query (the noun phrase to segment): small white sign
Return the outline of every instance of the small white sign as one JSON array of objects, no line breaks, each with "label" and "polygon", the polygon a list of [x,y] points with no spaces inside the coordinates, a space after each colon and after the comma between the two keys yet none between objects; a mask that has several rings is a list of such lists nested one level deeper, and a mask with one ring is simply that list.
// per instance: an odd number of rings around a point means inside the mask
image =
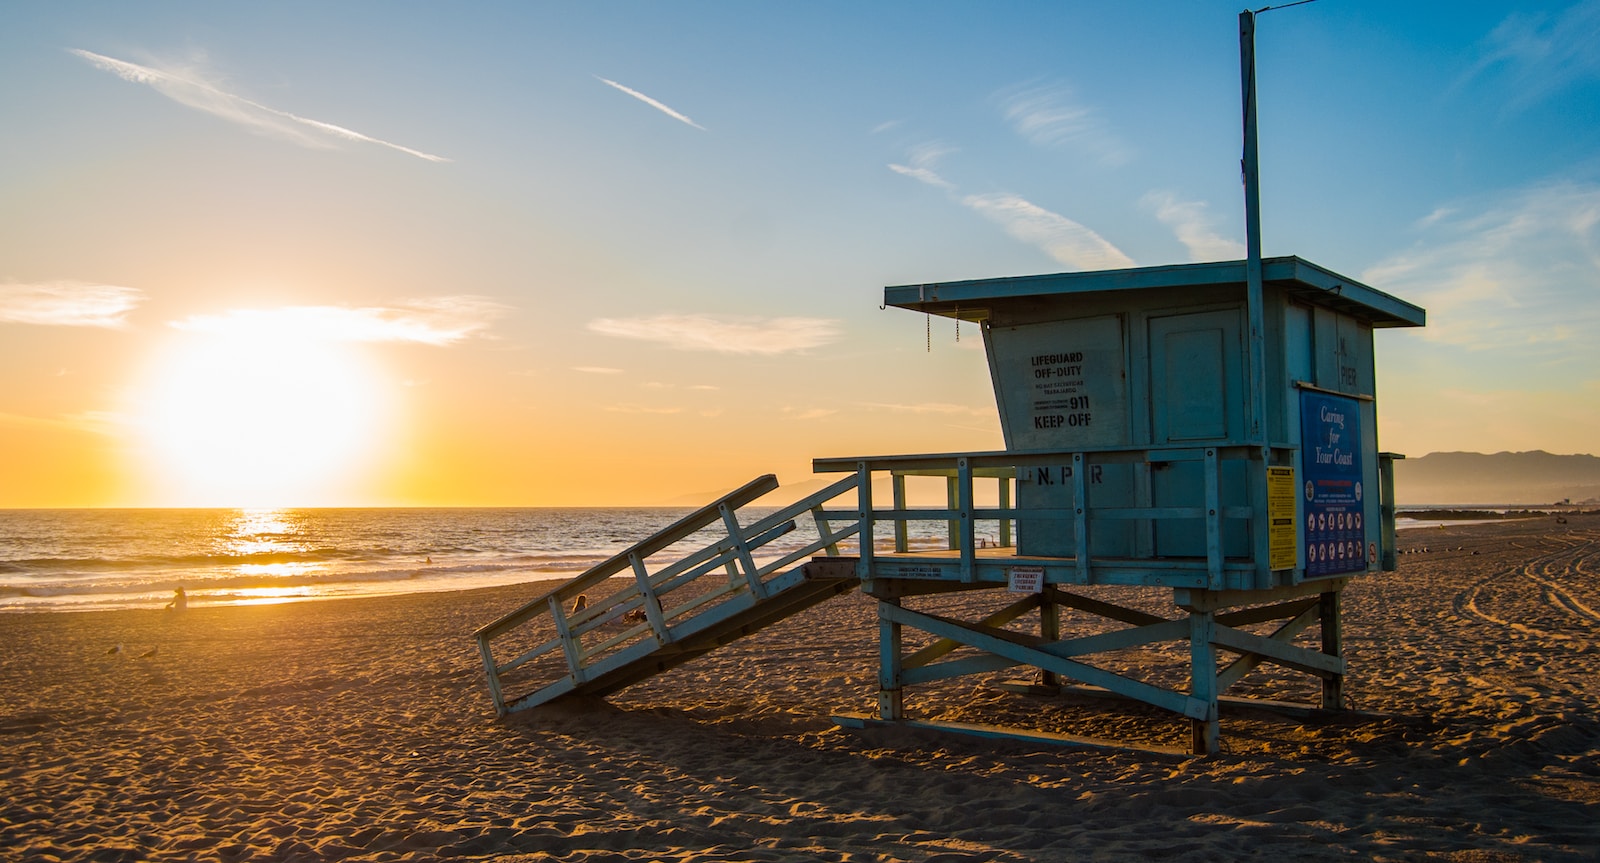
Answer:
[{"label": "small white sign", "polygon": [[1009,569],[1009,588],[1010,592],[1027,593],[1040,593],[1043,587],[1044,571],[1043,567],[1037,566],[1014,566]]}]

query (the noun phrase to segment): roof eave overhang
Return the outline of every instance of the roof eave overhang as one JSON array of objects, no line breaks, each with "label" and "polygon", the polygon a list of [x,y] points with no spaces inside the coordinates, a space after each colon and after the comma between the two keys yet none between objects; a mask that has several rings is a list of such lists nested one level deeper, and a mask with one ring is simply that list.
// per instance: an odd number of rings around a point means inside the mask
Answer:
[{"label": "roof eave overhang", "polygon": [[[982,320],[996,303],[1030,297],[1059,296],[1113,291],[1237,284],[1245,283],[1245,261],[1203,263],[894,286],[885,287],[885,305],[967,320]],[[1409,327],[1426,325],[1426,310],[1364,284],[1294,256],[1263,259],[1263,281],[1312,304],[1329,306],[1369,321],[1376,327]]]}]

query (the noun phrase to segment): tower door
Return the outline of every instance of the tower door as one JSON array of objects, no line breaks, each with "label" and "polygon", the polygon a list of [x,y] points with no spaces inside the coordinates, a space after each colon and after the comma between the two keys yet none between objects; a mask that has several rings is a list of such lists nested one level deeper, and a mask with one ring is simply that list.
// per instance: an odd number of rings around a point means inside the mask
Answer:
[{"label": "tower door", "polygon": [[[1155,445],[1187,444],[1204,445],[1242,442],[1245,426],[1246,388],[1241,316],[1237,309],[1153,317],[1149,320],[1152,441]],[[1193,461],[1151,464],[1151,491],[1155,506],[1198,506],[1205,501],[1203,464]],[[1197,519],[1161,519],[1155,523],[1155,553],[1161,556],[1205,556],[1205,524]],[[1248,500],[1246,465],[1236,461],[1223,463],[1222,492],[1224,504],[1242,504]],[[1224,550],[1228,556],[1248,555],[1248,526],[1239,522],[1224,524]]]},{"label": "tower door", "polygon": [[1243,430],[1246,387],[1244,382],[1242,329],[1238,311],[1228,310],[1156,317],[1150,320],[1152,387],[1152,440],[1156,445],[1195,442],[1222,443],[1238,439]]}]

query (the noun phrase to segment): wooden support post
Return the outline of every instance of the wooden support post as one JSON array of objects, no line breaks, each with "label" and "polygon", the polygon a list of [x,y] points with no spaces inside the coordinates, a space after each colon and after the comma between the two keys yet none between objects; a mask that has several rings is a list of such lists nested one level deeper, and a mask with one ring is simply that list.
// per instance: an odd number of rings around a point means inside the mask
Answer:
[{"label": "wooden support post", "polygon": [[868,463],[863,461],[857,464],[858,499],[857,510],[857,517],[860,527],[857,539],[859,555],[857,567],[857,576],[863,579],[871,579],[874,568],[875,541],[875,523],[873,512],[871,473]]},{"label": "wooden support post", "polygon": [[[1319,598],[1322,650],[1324,654],[1342,657],[1342,590],[1336,589],[1320,594]],[[1322,676],[1322,708],[1329,710],[1341,710],[1344,706],[1344,676],[1341,672]]]},{"label": "wooden support post", "polygon": [[734,508],[723,502],[719,507],[728,537],[734,542],[737,556],[746,584],[754,597],[758,600],[767,598],[768,593],[766,586],[761,580],[761,573],[752,556],[747,539],[743,536],[743,529],[738,521]]},{"label": "wooden support post", "polygon": [[1214,590],[1223,589],[1223,562],[1224,558],[1220,486],[1220,462],[1215,448],[1207,448],[1205,452],[1204,469],[1204,487],[1206,512],[1205,531],[1207,555],[1208,587]]},{"label": "wooden support post", "polygon": [[957,473],[954,478],[956,497],[954,503],[960,515],[953,525],[956,531],[956,547],[960,549],[962,581],[970,583],[977,581],[977,573],[975,564],[976,542],[975,520],[972,511],[974,507],[973,478],[970,460],[964,456],[957,459]]},{"label": "wooden support post", "polygon": [[[636,551],[631,551],[628,556],[642,600],[647,619],[658,643],[665,644],[669,641],[667,622],[659,597],[651,583],[649,573],[642,556]],[[553,612],[560,613],[559,606],[553,606]]]},{"label": "wooden support post", "polygon": [[1076,580],[1079,584],[1091,584],[1090,574],[1092,557],[1087,514],[1088,504],[1087,464],[1083,452],[1074,452],[1072,456],[1074,499],[1074,545]]},{"label": "wooden support post", "polygon": [[828,556],[840,556],[841,552],[838,543],[838,535],[832,528],[831,523],[825,515],[825,511],[821,503],[811,509],[814,524],[819,536],[824,542],[823,549]]},{"label": "wooden support post", "polygon": [[[1141,508],[1149,508],[1154,506],[1152,462],[1144,461],[1134,465],[1134,505]],[[1140,519],[1134,523],[1136,532],[1135,539],[1135,557],[1153,557],[1155,553],[1155,519]]]},{"label": "wooden support post", "polygon": [[[947,519],[947,549],[952,550],[961,550],[961,524],[959,518]],[[946,478],[947,503],[945,507],[949,510],[959,510],[958,502],[960,493],[958,477],[951,476]]]},{"label": "wooden support post", "polygon": [[1402,455],[1393,453],[1379,453],[1380,523],[1380,537],[1379,541],[1381,560],[1380,564],[1382,571],[1397,571],[1397,552],[1396,524],[1397,506],[1395,501],[1394,478],[1394,461],[1406,458]]},{"label": "wooden support post", "polygon": [[[1040,637],[1048,644],[1060,641],[1060,606],[1050,599],[1049,591],[1043,591],[1040,596]],[[1041,685],[1047,687],[1059,687],[1061,678],[1056,672],[1049,670],[1041,670]]]},{"label": "wooden support post", "polygon": [[551,593],[546,600],[572,677],[575,682],[582,682],[586,677],[581,646],[576,636],[571,630],[561,598],[556,593]]},{"label": "wooden support post", "polygon": [[902,624],[891,619],[885,614],[886,606],[899,607],[899,599],[880,599],[878,604],[880,616],[879,631],[880,641],[879,704],[879,718],[886,721],[897,721],[904,718],[904,698],[902,684]]},{"label": "wooden support post", "polygon": [[[908,501],[906,486],[906,475],[894,472],[891,477],[893,499],[892,504],[895,511],[903,511],[907,509]],[[894,529],[895,552],[901,554],[907,553],[909,549],[909,541],[908,522],[904,517],[895,518]]]},{"label": "wooden support post", "polygon": [[1012,530],[1012,519],[1003,514],[1011,509],[1011,501],[1012,477],[1002,476],[998,478],[998,505],[1002,513],[998,527],[999,544],[1003,547],[1013,547]]},{"label": "wooden support post", "polygon": [[1216,627],[1214,611],[1189,611],[1191,654],[1191,697],[1205,704],[1205,717],[1192,719],[1192,753],[1199,755],[1215,754],[1220,751],[1219,696],[1217,674],[1217,651],[1211,639]]},{"label": "wooden support post", "polygon": [[1260,591],[1273,587],[1273,571],[1270,566],[1271,557],[1270,540],[1270,517],[1268,513],[1267,490],[1267,466],[1271,457],[1271,450],[1264,447],[1259,450],[1259,456],[1248,461],[1247,466],[1249,477],[1247,486],[1249,502],[1253,516],[1249,521],[1250,529],[1250,540],[1255,568],[1253,586]]},{"label": "wooden support post", "polygon": [[477,640],[482,661],[485,669],[486,679],[497,715],[503,716],[505,712],[505,704],[496,661],[494,660],[488,637],[484,635],[478,635]]}]

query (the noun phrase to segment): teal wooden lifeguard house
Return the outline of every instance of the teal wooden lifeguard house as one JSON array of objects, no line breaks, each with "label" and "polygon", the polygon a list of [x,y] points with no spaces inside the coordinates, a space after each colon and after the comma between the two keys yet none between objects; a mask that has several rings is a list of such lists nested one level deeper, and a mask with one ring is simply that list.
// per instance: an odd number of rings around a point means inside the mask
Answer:
[{"label": "teal wooden lifeguard house", "polygon": [[[1221,747],[1219,709],[1229,688],[1265,664],[1319,680],[1319,701],[1301,709],[1337,711],[1345,708],[1341,595],[1353,578],[1395,566],[1392,456],[1378,450],[1373,333],[1384,328],[1424,326],[1425,310],[1298,257],[1261,258],[1255,125],[1254,11],[1240,13],[1247,258],[1237,261],[886,287],[884,305],[976,324],[982,329],[1005,445],[1004,451],[816,459],[813,470],[843,478],[789,507],[742,522],[737,511],[778,486],[772,475],[755,480],[475,633],[495,709],[503,716],[572,693],[604,696],[859,585],[876,602],[879,625],[877,716],[836,716],[841,725],[930,726],[973,733],[1071,740],[1061,735],[915,719],[907,703],[916,687],[950,679],[1035,667],[1038,681],[999,685],[1038,693],[1059,691],[1066,680],[1158,707],[1190,721],[1192,752],[1213,753]],[[1120,650],[1187,644],[1187,680],[1145,679],[1101,660]],[[987,591],[1006,597],[982,619],[964,620],[918,607],[920,600],[961,591]],[[1089,594],[1107,584],[1171,599],[1159,613]],[[944,506],[911,507],[907,479],[941,477],[947,493]],[[815,536],[775,556],[762,551],[809,517]],[[662,562],[660,552],[714,527],[721,535]],[[1092,617],[1100,629],[1063,638],[1063,613]],[[933,551],[911,541],[928,522],[941,526],[945,540]],[[507,696],[509,681],[532,688]],[[924,633],[908,648],[907,630]]]},{"label": "teal wooden lifeguard house", "polygon": [[[1008,663],[1035,666],[1048,689],[1064,677],[1164,708],[1192,719],[1194,752],[1214,752],[1219,744],[1218,706],[1225,689],[1265,662],[1320,678],[1322,710],[1344,707],[1340,593],[1355,575],[1394,567],[1393,456],[1378,451],[1373,331],[1425,324],[1424,310],[1297,257],[1262,260],[1261,300],[1253,304],[1245,261],[889,287],[886,305],[976,323],[982,328],[1006,448],[1005,452],[817,460],[815,469],[856,473],[865,520],[899,520],[907,510],[876,513],[867,508],[873,477],[937,473],[950,478],[953,537],[950,554],[881,553],[864,547],[858,570],[865,591],[880,599],[882,684],[878,722],[904,721],[906,687],[958,672],[991,671]],[[1095,667],[1094,654],[1175,640],[1190,644],[1188,689],[1164,688]],[[902,608],[903,597],[982,587],[1024,592],[1026,597],[979,623],[954,622]],[[1175,615],[1155,615],[1073,593],[1087,585],[1124,585],[1171,592]],[[1125,626],[1087,637],[1059,640],[1059,615],[1064,609],[1094,615]],[[902,654],[900,627],[914,627],[942,638],[941,650]],[[990,655],[957,667],[931,665],[932,655],[961,644]],[[976,506],[974,485],[989,476],[1001,479],[1000,508]],[[1038,636],[1020,639],[998,626],[1036,611],[1040,619]],[[987,519],[1000,527],[1001,547],[979,548],[976,526]],[[1313,648],[1293,640],[1314,623],[1321,634]],[[1245,631],[1277,620],[1268,634]]]},{"label": "teal wooden lifeguard house", "polygon": [[[570,693],[607,694],[856,586],[877,600],[880,668],[876,716],[836,716],[843,725],[919,725],[990,734],[1041,735],[914,719],[908,698],[920,684],[1029,666],[1039,671],[1027,691],[1052,691],[1068,680],[1168,710],[1191,721],[1193,752],[1216,752],[1220,744],[1219,708],[1229,687],[1265,663],[1318,678],[1321,700],[1305,709],[1341,710],[1346,667],[1341,634],[1341,593],[1354,577],[1395,566],[1392,459],[1377,448],[1375,330],[1424,325],[1424,310],[1298,257],[1261,260],[1261,300],[1253,304],[1245,261],[886,287],[885,305],[976,324],[983,334],[1006,449],[999,451],[816,459],[814,471],[844,475],[835,484],[788,507],[743,524],[736,511],[778,486],[770,475],[751,483],[488,627],[476,635],[497,710],[510,713]],[[1189,645],[1187,685],[1162,685],[1096,665],[1096,655],[1176,642]],[[977,621],[917,610],[916,598],[959,591],[994,591],[1002,605]],[[1171,612],[1160,614],[1086,595],[1096,585],[1119,585],[1171,596]],[[809,514],[816,538],[763,563],[761,550]],[[917,476],[941,477],[948,494],[944,506],[911,506],[906,482]],[[549,625],[510,660],[499,660],[491,643],[548,616]],[[651,555],[709,526],[721,527],[719,538],[661,565]],[[505,698],[501,677],[546,662],[543,682],[524,696]],[[1089,635],[1061,637],[1062,614],[1090,615],[1107,628]],[[618,574],[632,578],[579,610],[566,607]],[[932,551],[910,541],[920,523],[938,525],[945,539]],[[907,629],[926,634],[907,650]]]}]

